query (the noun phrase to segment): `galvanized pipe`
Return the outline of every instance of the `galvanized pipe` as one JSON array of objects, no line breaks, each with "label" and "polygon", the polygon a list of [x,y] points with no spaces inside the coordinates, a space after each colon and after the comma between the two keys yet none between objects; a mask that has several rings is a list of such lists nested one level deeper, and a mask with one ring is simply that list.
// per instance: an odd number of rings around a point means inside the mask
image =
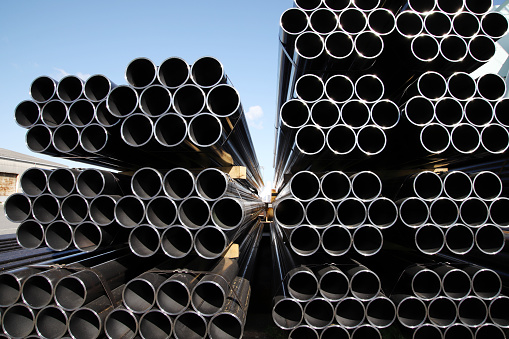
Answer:
[{"label": "galvanized pipe", "polygon": [[175,89],[183,85],[189,81],[190,77],[190,68],[186,61],[181,58],[177,57],[170,57],[163,61],[158,68],[157,72],[157,76],[158,82],[167,87],[171,89]]},{"label": "galvanized pipe", "polygon": [[101,74],[96,74],[91,76],[85,81],[83,94],[88,100],[95,103],[102,102],[106,99],[111,90],[118,86],[105,76]]},{"label": "galvanized pipe", "polygon": [[47,102],[56,96],[56,93],[58,82],[51,78],[47,76],[40,76],[33,81],[30,86],[30,95],[35,102],[39,103],[43,103]]},{"label": "galvanized pipe", "polygon": [[130,248],[132,252],[136,255],[140,257],[150,257],[155,255],[159,251],[161,243],[159,231],[156,228],[149,225],[138,225],[132,229],[129,235],[128,242]]},{"label": "galvanized pipe", "polygon": [[59,99],[66,103],[70,103],[75,101],[79,99],[83,94],[84,85],[82,80],[78,77],[73,75],[67,75],[60,80],[57,86],[56,92]]}]

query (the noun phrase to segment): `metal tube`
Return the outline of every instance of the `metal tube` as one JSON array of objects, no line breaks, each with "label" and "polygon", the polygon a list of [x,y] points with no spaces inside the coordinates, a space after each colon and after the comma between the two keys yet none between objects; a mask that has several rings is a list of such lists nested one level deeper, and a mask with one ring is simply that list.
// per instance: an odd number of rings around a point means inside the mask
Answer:
[{"label": "metal tube", "polygon": [[471,154],[477,151],[481,144],[481,136],[477,128],[471,124],[464,123],[460,123],[452,129],[451,134],[451,144],[455,150],[462,154]]},{"label": "metal tube", "polygon": [[156,301],[156,292],[159,287],[166,279],[163,275],[152,272],[147,272],[129,281],[125,286],[122,295],[123,305],[129,310],[137,314],[142,314],[148,312],[154,305]]},{"label": "metal tube", "polygon": [[351,4],[356,8],[357,8],[363,11],[369,12],[376,9],[380,4],[380,0],[352,0]]},{"label": "metal tube", "polygon": [[177,57],[170,57],[163,61],[158,68],[157,77],[158,81],[163,85],[171,89],[175,89],[183,85],[189,81],[190,77],[190,67],[184,59]]},{"label": "metal tube", "polygon": [[489,171],[480,171],[474,175],[472,182],[473,187],[473,191],[476,196],[485,201],[495,201],[502,193],[503,186],[502,182],[500,178],[496,173]]},{"label": "metal tube", "polygon": [[427,307],[423,300],[413,296],[407,295],[392,295],[391,298],[396,305],[396,316],[400,324],[408,328],[414,329],[420,327],[425,323],[427,316]]},{"label": "metal tube", "polygon": [[60,279],[72,273],[72,272],[66,269],[52,269],[39,273],[33,274],[23,281],[21,291],[21,298],[24,303],[33,309],[40,309],[51,303],[54,293],[54,286]]},{"label": "metal tube", "polygon": [[203,113],[196,116],[192,118],[188,125],[188,135],[190,139],[196,146],[203,147],[209,147],[214,145],[221,139],[222,133],[222,129],[220,120],[216,116],[207,113]]},{"label": "metal tube", "polygon": [[35,326],[37,332],[41,338],[60,338],[67,333],[68,317],[67,312],[53,305],[49,305],[40,310],[37,315],[35,319]]},{"label": "metal tube", "polygon": [[323,99],[314,103],[311,109],[310,117],[312,122],[316,125],[323,129],[328,129],[334,126],[339,122],[340,118],[340,110],[338,106],[333,102],[327,99]]},{"label": "metal tube", "polygon": [[375,298],[369,301],[366,307],[366,320],[373,326],[377,328],[386,328],[390,326],[396,319],[396,307],[394,303],[388,298],[382,295],[380,295]]},{"label": "metal tube", "polygon": [[70,103],[75,101],[80,98],[83,94],[84,85],[82,80],[78,77],[73,75],[67,75],[60,80],[57,86],[57,90],[56,91],[59,99],[66,103]]},{"label": "metal tube", "polygon": [[48,223],[52,222],[58,218],[60,210],[60,201],[54,196],[50,194],[45,193],[35,198],[32,204],[32,214],[34,218],[38,221],[42,223]]},{"label": "metal tube", "polygon": [[509,147],[509,133],[506,128],[498,124],[490,124],[482,128],[481,135],[481,144],[485,150],[489,153],[494,154],[500,154],[505,152]]},{"label": "metal tube", "polygon": [[455,300],[460,300],[464,298],[470,294],[471,290],[471,281],[470,277],[466,272],[462,270],[446,264],[443,264],[433,269],[436,273],[440,275],[442,283],[442,289],[446,297]]},{"label": "metal tube", "polygon": [[381,285],[380,280],[377,274],[364,266],[360,265],[356,265],[355,267],[349,269],[344,273],[349,277],[350,281],[350,290],[352,295],[356,298],[362,301],[368,301],[374,299],[380,293]]},{"label": "metal tube", "polygon": [[[327,35],[325,39],[325,51],[330,58],[332,58],[330,61],[334,68],[338,68],[351,62],[351,57],[354,50],[354,41],[351,34],[344,32],[340,31],[336,31]],[[334,74],[331,78],[340,76],[348,79],[345,75],[340,75]],[[342,93],[341,96],[347,95],[346,93]],[[329,99],[333,100],[330,96]],[[327,88],[326,93],[327,95]]]},{"label": "metal tube", "polygon": [[43,243],[45,239],[45,231],[44,226],[40,223],[34,220],[29,219],[20,223],[16,231],[16,238],[19,245],[24,248],[29,249],[34,249],[40,247]]},{"label": "metal tube", "polygon": [[383,245],[383,236],[379,228],[371,225],[361,225],[360,227],[356,228],[352,235],[352,244],[354,249],[360,254],[364,256],[371,256],[377,254],[381,249]]},{"label": "metal tube", "polygon": [[55,149],[59,152],[63,153],[68,156],[69,154],[74,155],[82,155],[86,152],[81,151],[79,142],[80,140],[79,135],[80,133],[77,127],[67,124],[63,124],[56,128],[53,132],[52,139],[52,143]]},{"label": "metal tube", "polygon": [[361,32],[366,28],[367,24],[367,18],[366,14],[362,11],[356,8],[350,7],[341,12],[340,13],[338,18],[339,24],[339,29],[344,31],[349,34],[357,34]]},{"label": "metal tube", "polygon": [[450,95],[456,99],[461,100],[467,100],[473,98],[477,90],[477,86],[475,81],[470,74],[463,72],[454,72],[447,80],[447,88]]},{"label": "metal tube", "polygon": [[107,337],[111,339],[117,338],[134,339],[139,329],[138,316],[126,309],[122,307],[117,307],[108,314],[105,319],[104,324],[104,330]]},{"label": "metal tube", "polygon": [[486,338],[495,339],[501,339],[506,338],[506,336],[503,330],[499,327],[492,324],[485,324],[478,327],[475,332],[475,338],[478,339]]},{"label": "metal tube", "polygon": [[399,217],[403,224],[408,227],[417,228],[424,225],[428,220],[430,211],[428,205],[423,199],[415,197],[408,197],[410,198],[405,198],[396,202],[399,207]]},{"label": "metal tube", "polygon": [[432,324],[425,323],[417,328],[415,330],[412,338],[415,339],[443,339],[443,335],[440,329],[436,326]]},{"label": "metal tube", "polygon": [[76,225],[82,223],[88,218],[89,204],[88,200],[84,197],[80,195],[76,194],[72,194],[63,199],[61,203],[60,209],[60,213],[63,220],[72,225]]},{"label": "metal tube", "polygon": [[166,173],[163,179],[163,189],[166,195],[175,200],[182,200],[188,197],[193,193],[195,184],[195,178],[192,172],[186,169],[181,167],[177,167],[170,170]]},{"label": "metal tube", "polygon": [[451,31],[452,27],[452,21],[446,13],[439,11],[433,11],[429,13],[424,17],[424,29],[431,35],[437,37],[442,37],[446,36]]},{"label": "metal tube", "polygon": [[313,74],[302,75],[296,82],[295,87],[295,92],[298,98],[307,103],[313,103],[317,101],[323,97],[325,89],[324,84],[321,78]]},{"label": "metal tube", "polygon": [[496,122],[500,124],[505,127],[509,127],[509,121],[506,114],[505,113],[507,110],[509,102],[509,98],[502,98],[495,103],[494,110],[494,115]]},{"label": "metal tube", "polygon": [[416,195],[420,198],[426,201],[431,201],[436,199],[442,194],[443,190],[443,185],[442,180],[438,174],[434,172],[430,171],[423,171],[418,173],[413,180],[413,189]]},{"label": "metal tube", "polygon": [[383,197],[379,197],[369,203],[367,213],[369,222],[375,226],[381,228],[386,228],[390,227],[395,224],[398,219],[398,209],[395,203],[391,200],[387,198]]},{"label": "metal tube", "polygon": [[320,180],[318,176],[314,173],[309,171],[300,171],[292,176],[289,182],[284,189],[280,191],[280,195],[283,196],[288,192],[294,197],[298,200],[302,202],[308,202],[316,198],[320,193]]},{"label": "metal tube", "polygon": [[470,252],[474,246],[474,234],[472,230],[468,226],[460,224],[456,224],[448,227],[445,233],[445,243],[447,248],[453,253],[458,255],[462,255],[466,254]]},{"label": "metal tube", "polygon": [[133,147],[137,147],[148,146],[153,139],[153,134],[154,128],[152,119],[148,116],[144,114],[138,113],[134,113],[125,118],[122,122],[121,127],[121,137],[124,142],[128,145]]},{"label": "metal tube", "polygon": [[194,83],[203,88],[210,88],[227,81],[223,66],[221,62],[215,58],[207,56],[198,59],[193,63],[190,69],[191,80],[192,79]]},{"label": "metal tube", "polygon": [[173,101],[173,107],[177,113],[179,113],[184,116],[193,117],[197,115],[202,112],[205,107],[206,101],[206,97],[204,91],[199,87],[195,85],[191,84],[187,84],[178,88],[174,94]]},{"label": "metal tube", "polygon": [[479,227],[487,223],[489,218],[489,210],[488,206],[484,200],[476,197],[470,197],[462,202],[460,206],[460,217],[463,223],[464,223],[468,226],[475,227]]},{"label": "metal tube", "polygon": [[288,272],[287,283],[288,292],[291,297],[301,302],[308,301],[312,299],[317,295],[318,291],[318,281],[315,275],[311,270],[311,269],[305,266],[301,266],[293,269]]},{"label": "metal tube", "polygon": [[444,1],[446,0],[437,0],[436,2],[436,6],[437,10],[443,11],[447,14],[455,14],[463,10],[464,4],[464,0]]},{"label": "metal tube", "polygon": [[421,95],[429,99],[434,100],[439,99],[445,96],[447,89],[447,85],[446,80],[442,74],[433,71],[429,71],[424,73],[418,78],[417,83],[417,89],[420,94]]},{"label": "metal tube", "polygon": [[170,92],[166,87],[159,85],[150,85],[144,89],[140,95],[139,101],[139,105],[142,112],[148,115],[153,117],[162,115],[169,112],[172,107],[172,96]]},{"label": "metal tube", "polygon": [[365,154],[369,156],[378,154],[384,150],[387,143],[387,139],[386,134],[383,129],[378,126],[374,125],[366,125],[357,130],[357,138],[356,143],[358,148]]},{"label": "metal tube", "polygon": [[317,330],[309,326],[309,325],[302,324],[291,330],[291,331],[288,338],[291,339],[307,338],[312,339],[318,339],[319,335]]},{"label": "metal tube", "polygon": [[178,217],[180,222],[184,225],[190,228],[195,229],[199,228],[206,225],[210,218],[211,213],[209,204],[203,199],[195,196],[191,196],[182,201],[178,208]]},{"label": "metal tube", "polygon": [[444,339],[457,338],[473,339],[474,338],[474,334],[471,329],[464,325],[460,323],[456,323],[445,329],[443,336]]},{"label": "metal tube", "polygon": [[381,194],[382,188],[382,183],[379,177],[374,172],[370,171],[362,171],[355,174],[350,177],[352,185],[352,191],[353,195],[362,201],[365,202],[371,201],[375,199]]},{"label": "metal tube", "polygon": [[135,196],[131,195],[127,195],[122,197],[116,202],[114,211],[115,219],[119,225],[128,228],[133,228],[142,223],[145,218],[145,206],[142,200]]},{"label": "metal tube", "polygon": [[461,300],[458,305],[458,319],[464,324],[469,327],[476,327],[480,326],[485,323],[488,317],[488,309],[485,303],[482,299],[475,296],[468,296]]},{"label": "metal tube", "polygon": [[427,152],[435,154],[439,154],[445,152],[451,143],[451,136],[449,130],[444,126],[436,123],[432,123],[422,128],[420,135],[420,139],[421,145]]},{"label": "metal tube", "polygon": [[498,297],[501,292],[502,288],[502,281],[498,273],[490,269],[472,265],[469,266],[462,269],[471,277],[472,283],[472,290],[475,295],[476,296],[485,300],[492,300]]},{"label": "metal tube", "polygon": [[338,20],[336,15],[333,11],[326,8],[320,8],[311,12],[309,16],[309,25],[312,30],[317,33],[322,35],[326,35],[331,33],[335,31],[338,25]]},{"label": "metal tube", "polygon": [[132,229],[129,235],[128,242],[130,248],[132,252],[136,255],[140,257],[147,257],[154,256],[159,250],[161,244],[160,235],[159,231],[156,228],[149,225],[138,225]]},{"label": "metal tube", "polygon": [[293,228],[298,226],[302,224],[305,218],[305,208],[302,202],[298,200],[293,198],[287,197],[276,202],[274,208],[274,219],[278,226],[285,228]]},{"label": "metal tube", "polygon": [[106,99],[106,103],[108,111],[114,116],[120,118],[124,118],[132,114],[137,110],[138,106],[138,95],[135,89],[132,87],[124,85],[116,87],[110,91]]},{"label": "metal tube", "polygon": [[464,111],[467,122],[477,127],[483,127],[487,125],[493,121],[494,115],[494,110],[492,106],[489,101],[483,98],[476,97],[468,101],[465,105]]},{"label": "metal tube", "polygon": [[468,48],[467,43],[464,38],[456,35],[449,35],[441,39],[440,44],[440,54],[446,61],[451,62],[460,62],[464,60],[468,53]]},{"label": "metal tube", "polygon": [[19,180],[20,186],[24,194],[30,197],[35,197],[43,193],[47,190],[48,178],[53,171],[35,167],[32,167],[25,170],[21,175]]},{"label": "metal tube", "polygon": [[338,301],[346,297],[349,292],[349,284],[348,277],[337,267],[333,265],[328,265],[317,272],[319,277],[318,288],[320,295],[326,299],[332,302]]},{"label": "metal tube", "polygon": [[330,226],[336,219],[336,209],[333,203],[329,200],[325,198],[317,198],[307,203],[306,210],[306,219],[309,224],[317,228],[324,228]]},{"label": "metal tube", "polygon": [[96,74],[91,76],[85,81],[84,88],[84,94],[86,98],[90,101],[95,102],[102,102],[107,96],[111,90],[118,86],[105,76],[101,74]]},{"label": "metal tube", "polygon": [[73,126],[78,127],[83,127],[88,125],[94,121],[95,108],[93,103],[86,99],[80,99],[75,101],[69,106],[67,114],[67,119]]},{"label": "metal tube", "polygon": [[84,169],[77,177],[77,192],[87,198],[94,198],[99,195],[108,194],[124,194],[124,182],[127,178],[119,174],[114,174],[107,171],[96,169]]},{"label": "metal tube", "polygon": [[165,228],[173,224],[177,219],[177,207],[174,201],[168,197],[162,196],[158,196],[150,200],[146,206],[146,211],[145,213],[147,221],[153,226],[157,228]]},{"label": "metal tube", "polygon": [[456,201],[463,201],[469,198],[472,193],[472,182],[469,176],[465,172],[459,171],[449,171],[444,175],[442,179],[443,185],[443,190],[446,195],[450,198]]},{"label": "metal tube", "polygon": [[164,253],[171,258],[176,259],[186,257],[192,251],[193,247],[193,236],[191,232],[187,227],[179,225],[172,225],[165,228],[164,232],[161,235],[161,243],[160,245]]},{"label": "metal tube", "polygon": [[460,36],[464,38],[471,38],[478,34],[480,27],[480,22],[476,15],[470,12],[466,11],[462,11],[455,14],[452,18],[452,27],[454,32]]},{"label": "metal tube", "polygon": [[346,9],[351,4],[351,0],[323,0],[322,3],[323,6],[337,12],[341,12],[341,11]]},{"label": "metal tube", "polygon": [[158,287],[157,292],[156,301],[159,308],[164,312],[170,315],[177,315],[182,313],[189,308],[191,300],[191,292],[198,281],[196,277],[191,274],[185,273],[174,273]]},{"label": "metal tube", "polygon": [[423,31],[424,27],[424,21],[421,16],[417,12],[411,11],[403,11],[397,15],[395,19],[395,27],[398,33],[408,38],[417,36]]},{"label": "metal tube", "polygon": [[323,329],[329,326],[333,322],[334,318],[334,309],[332,303],[326,299],[322,298],[314,298],[307,302],[304,308],[304,319],[306,323],[310,326],[315,329]]},{"label": "metal tube", "polygon": [[445,237],[444,233],[439,226],[434,225],[430,224],[426,224],[417,228],[415,235],[414,241],[416,246],[420,252],[431,255],[439,253],[445,245]]},{"label": "metal tube", "polygon": [[47,181],[47,187],[49,192],[55,196],[59,198],[63,198],[75,192],[76,188],[76,181],[77,177],[81,171],[76,169],[59,168],[52,171],[49,175]]},{"label": "metal tube", "polygon": [[34,101],[30,100],[24,100],[17,105],[15,109],[15,113],[14,115],[16,123],[21,127],[26,128],[30,128],[36,124],[40,121],[41,111],[39,104]]},{"label": "metal tube", "polygon": [[508,316],[509,304],[509,297],[505,296],[498,296],[491,301],[489,305],[489,313],[490,319],[494,325],[504,328],[508,328],[509,326]]},{"label": "metal tube", "polygon": [[351,297],[347,297],[342,299],[336,304],[335,311],[335,318],[338,323],[342,326],[348,329],[356,328],[362,324],[365,318],[366,313],[364,304],[358,299]]},{"label": "metal tube", "polygon": [[414,96],[407,101],[404,106],[404,114],[406,118],[410,123],[414,125],[423,127],[431,123],[434,117],[434,113],[435,111],[433,102],[429,99],[425,97],[421,96]]},{"label": "metal tube", "polygon": [[320,335],[320,339],[350,339],[350,335],[346,328],[336,324],[331,324],[331,325],[324,329],[322,331]]},{"label": "metal tube", "polygon": [[252,220],[258,216],[262,210],[263,206],[262,203],[254,201],[250,202],[239,198],[229,197],[224,197],[215,201],[211,208],[211,219],[214,224],[224,230],[231,230],[237,228],[243,224]]},{"label": "metal tube", "polygon": [[499,12],[493,11],[494,12],[487,13],[482,16],[480,20],[480,24],[482,32],[493,39],[499,39],[503,37],[508,31],[509,27],[509,23],[505,16]]},{"label": "metal tube", "polygon": [[490,38],[486,36],[481,35],[477,35],[471,39],[468,45],[469,57],[475,61],[473,62],[483,63],[488,62],[495,54],[496,50],[496,46],[494,41]]},{"label": "metal tube", "polygon": [[385,130],[390,129],[396,127],[400,119],[400,111],[398,107],[394,102],[389,100],[384,99],[375,102],[371,107],[370,112],[370,117],[372,122],[377,126]]},{"label": "metal tube", "polygon": [[354,42],[354,46],[355,50],[359,56],[363,59],[374,59],[381,55],[384,49],[384,44],[383,40],[380,35],[374,32],[368,31],[363,31],[356,36]]},{"label": "metal tube", "polygon": [[44,240],[47,246],[53,250],[57,251],[61,251],[65,250],[69,248],[73,245],[73,230],[70,224],[57,220],[48,225],[44,233]]},{"label": "metal tube", "polygon": [[283,329],[288,330],[296,328],[302,322],[303,318],[303,309],[300,303],[296,299],[284,297],[279,297],[275,299],[274,305],[272,309],[272,318],[275,324],[279,327]]},{"label": "metal tube", "polygon": [[436,101],[435,108],[435,119],[440,123],[448,127],[453,127],[459,124],[463,120],[464,114],[463,107],[460,102],[460,101],[452,98],[444,97]]},{"label": "metal tube", "polygon": [[205,338],[207,335],[207,321],[205,317],[194,311],[189,310],[177,316],[174,321],[174,334],[176,339],[196,339]]},{"label": "metal tube", "polygon": [[488,73],[481,76],[476,80],[477,92],[480,96],[486,100],[492,101],[496,101],[502,98],[505,94],[506,90],[506,86],[504,78],[503,78],[497,74],[492,73]]},{"label": "metal tube", "polygon": [[214,168],[208,168],[203,170],[196,176],[195,185],[195,189],[197,194],[202,198],[207,201],[213,201],[218,199],[222,197],[227,193],[230,182],[229,178],[225,173],[218,169]]},{"label": "metal tube", "polygon": [[325,86],[325,93],[328,98],[333,101],[337,103],[344,103],[348,101],[353,97],[354,91],[354,84],[350,78],[344,75],[338,74],[332,76],[326,81]]},{"label": "metal tube", "polygon": [[367,208],[363,201],[357,198],[350,197],[342,201],[338,204],[337,211],[337,215],[339,223],[344,226],[348,228],[356,228],[364,224],[367,219]]},{"label": "metal tube", "polygon": [[387,35],[393,32],[395,28],[395,15],[391,11],[384,8],[378,8],[369,12],[367,20],[368,20],[368,27],[373,31],[380,35]]},{"label": "metal tube", "polygon": [[473,0],[465,0],[465,8],[466,10],[475,14],[479,14],[481,15],[486,13],[491,9],[493,5],[493,1],[491,0],[481,1],[481,2]]},{"label": "metal tube", "polygon": [[56,91],[58,82],[51,78],[47,76],[40,76],[33,81],[30,86],[30,96],[38,103],[44,103],[50,100],[56,96]]},{"label": "metal tube", "polygon": [[44,125],[51,128],[57,127],[63,125],[67,120],[67,113],[68,109],[66,104],[59,100],[51,100],[44,104],[41,110],[41,120]]},{"label": "metal tube", "polygon": [[91,220],[95,223],[100,226],[107,226],[113,224],[115,221],[115,206],[117,202],[122,197],[118,195],[99,195],[90,201],[89,208],[89,215]]},{"label": "metal tube", "polygon": [[73,242],[76,248],[80,250],[80,251],[89,252],[95,251],[102,247],[112,244],[115,241],[119,242],[119,238],[121,238],[120,233],[116,228],[109,227],[107,228],[99,226],[91,222],[83,222],[75,226],[73,233]]},{"label": "metal tube", "polygon": [[505,241],[506,236],[504,232],[500,227],[496,225],[486,224],[477,229],[475,233],[475,245],[482,253],[490,255],[495,255],[499,253],[504,249],[505,245]]},{"label": "metal tube", "polygon": [[358,78],[355,83],[355,96],[364,102],[373,103],[381,100],[384,94],[384,85],[380,78],[375,75],[370,74],[366,74]]},{"label": "metal tube", "polygon": [[509,218],[507,218],[506,212],[509,207],[509,198],[503,197],[498,197],[491,202],[489,210],[490,219],[495,225],[502,226],[509,226]]},{"label": "metal tube", "polygon": [[457,307],[453,300],[449,298],[443,296],[439,296],[429,302],[428,307],[428,317],[431,323],[436,326],[440,328],[446,328],[452,325],[456,321],[458,312]]},{"label": "metal tube", "polygon": [[380,339],[382,338],[382,334],[380,332],[377,328],[367,324],[363,324],[353,330],[351,337],[353,339],[367,338]]},{"label": "metal tube", "polygon": [[333,154],[343,155],[348,154],[352,152],[356,146],[357,137],[355,132],[351,126],[339,124],[330,129],[327,133],[326,138],[326,142],[329,149]]},{"label": "metal tube", "polygon": [[440,48],[439,43],[435,37],[425,34],[424,34],[413,37],[411,43],[411,48],[412,56],[419,61],[424,62],[428,62],[432,61],[436,59],[440,53]]},{"label": "metal tube", "polygon": [[120,118],[119,118],[115,116],[108,110],[107,105],[107,101],[106,99],[97,103],[96,108],[95,106],[94,118],[97,123],[104,127],[111,127],[116,125],[120,122]]},{"label": "metal tube", "polygon": [[139,333],[142,338],[147,338],[162,339],[171,337],[173,330],[173,321],[168,315],[161,311],[156,309],[152,309],[142,315],[139,321]]},{"label": "metal tube", "polygon": [[155,138],[162,146],[169,147],[176,147],[180,145],[186,141],[187,133],[187,123],[185,119],[181,116],[175,113],[168,113],[160,116],[156,121],[154,125],[154,131],[153,133]]},{"label": "metal tube", "polygon": [[338,171],[329,171],[320,178],[320,190],[322,195],[326,198],[331,201],[336,202],[343,200],[348,197],[351,191],[351,185],[350,178],[344,172]]},{"label": "metal tube", "polygon": [[2,328],[5,333],[11,338],[25,338],[33,332],[35,325],[35,312],[31,308],[24,304],[20,303],[19,304],[15,304],[7,308],[2,314]]},{"label": "metal tube", "polygon": [[151,60],[147,58],[137,58],[130,61],[125,71],[125,78],[129,84],[131,86],[136,89],[141,89],[145,88],[153,83],[156,79],[157,72],[157,68]]},{"label": "metal tube", "polygon": [[302,256],[309,256],[317,252],[320,247],[320,234],[316,227],[309,225],[301,225],[292,229],[289,238],[290,245],[292,249],[297,255]]},{"label": "metal tube", "polygon": [[220,257],[223,252],[228,248],[229,242],[228,238],[224,231],[218,227],[209,225],[207,226],[203,226],[199,228],[194,237],[194,249],[199,256],[203,258],[210,259],[214,259]]},{"label": "metal tube", "polygon": [[143,168],[139,169],[132,175],[131,180],[131,189],[134,194],[138,197],[145,200],[150,200],[156,197],[160,193],[162,185],[162,174],[156,169],[148,167]]},{"label": "metal tube", "polygon": [[353,242],[352,237],[349,230],[345,227],[340,225],[332,225],[323,230],[320,240],[320,243],[324,251],[328,254],[332,256],[339,256],[343,255],[347,253],[351,247]]}]

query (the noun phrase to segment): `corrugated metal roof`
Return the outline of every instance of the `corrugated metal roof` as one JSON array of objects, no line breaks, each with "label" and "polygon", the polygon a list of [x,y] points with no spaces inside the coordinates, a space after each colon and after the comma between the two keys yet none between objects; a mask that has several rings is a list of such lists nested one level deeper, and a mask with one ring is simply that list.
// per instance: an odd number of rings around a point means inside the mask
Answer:
[{"label": "corrugated metal roof", "polygon": [[26,163],[31,164],[35,166],[40,165],[51,167],[68,167],[59,163],[46,160],[25,154],[1,148],[0,149],[0,160],[5,160],[9,161]]}]

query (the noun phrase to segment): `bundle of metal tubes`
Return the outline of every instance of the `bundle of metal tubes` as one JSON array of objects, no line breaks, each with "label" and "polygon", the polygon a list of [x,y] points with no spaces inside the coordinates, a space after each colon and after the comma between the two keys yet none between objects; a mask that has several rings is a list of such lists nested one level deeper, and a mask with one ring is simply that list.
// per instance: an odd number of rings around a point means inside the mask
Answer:
[{"label": "bundle of metal tubes", "polygon": [[239,165],[247,168],[247,181],[252,188],[259,189],[264,185],[238,93],[228,82],[222,64],[214,57],[204,57],[197,60],[190,66],[180,58],[170,57],[157,67],[152,61],[146,58],[138,58],[131,61],[124,72],[129,84],[118,86],[102,75],[93,75],[84,82],[79,78],[71,75],[65,77],[58,82],[46,75],[35,79],[30,88],[31,100],[22,101],[15,109],[15,118],[18,125],[28,129],[26,137],[27,146],[32,151],[119,170],[132,170],[148,166],[160,168],[170,168],[178,166],[197,168]]}]

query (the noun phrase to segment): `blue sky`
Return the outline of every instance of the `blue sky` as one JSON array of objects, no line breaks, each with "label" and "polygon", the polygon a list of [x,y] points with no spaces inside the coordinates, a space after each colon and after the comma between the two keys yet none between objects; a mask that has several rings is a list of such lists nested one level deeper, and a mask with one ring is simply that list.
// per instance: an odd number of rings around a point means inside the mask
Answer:
[{"label": "blue sky", "polygon": [[[274,121],[277,92],[279,16],[294,3],[289,0],[259,0],[255,1],[237,0],[160,0],[136,1],[130,0],[100,1],[94,0],[84,1],[56,0],[46,1],[24,0],[1,0],[0,5],[0,72],[2,79],[0,83],[0,147],[29,154],[25,141],[26,130],[16,125],[13,118],[14,109],[19,102],[29,98],[29,86],[34,79],[42,75],[48,75],[58,80],[68,73],[85,77],[94,74],[104,74],[117,84],[125,84],[124,69],[133,58],[148,57],[157,65],[170,56],[181,57],[191,64],[201,56],[209,55],[218,58],[224,65],[226,72],[241,96],[243,106],[250,119],[251,133],[266,182],[271,181],[273,177],[272,163],[274,136]],[[70,164],[79,168],[87,165]],[[496,5],[502,0],[495,0]]]}]

